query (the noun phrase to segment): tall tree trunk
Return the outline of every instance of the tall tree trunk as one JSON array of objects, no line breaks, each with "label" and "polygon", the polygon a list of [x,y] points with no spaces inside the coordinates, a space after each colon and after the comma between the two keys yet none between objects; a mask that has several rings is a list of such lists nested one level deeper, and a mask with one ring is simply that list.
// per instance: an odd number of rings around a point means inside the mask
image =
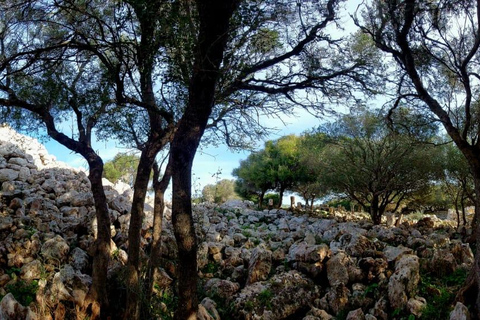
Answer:
[{"label": "tall tree trunk", "polygon": [[[471,269],[464,286],[457,294],[456,299],[467,305],[473,305],[473,319],[480,319],[480,249],[480,223],[474,223],[472,226],[476,249],[475,251],[474,264]],[[474,221],[480,214],[480,166],[473,170],[474,174],[475,196],[475,212]],[[470,164],[473,168],[474,165]]]},{"label": "tall tree trunk", "polygon": [[284,195],[285,188],[281,187],[279,191],[279,199],[278,208],[281,208],[282,207],[283,197],[283,193]]},{"label": "tall tree trunk", "polygon": [[264,198],[266,191],[264,191],[262,190],[260,195],[259,198],[259,209],[262,209],[263,208],[263,204]]},{"label": "tall tree trunk", "polygon": [[180,121],[171,145],[172,177],[173,187],[172,222],[178,248],[178,290],[179,294],[178,307],[175,313],[175,320],[187,320],[196,319],[196,313],[198,308],[197,293],[197,243],[193,222],[191,202],[191,173],[193,161],[195,154],[213,108],[216,85],[219,77],[219,71],[228,37],[230,19],[240,0],[196,0],[199,22],[199,30],[194,62],[189,87],[189,99],[188,104]]},{"label": "tall tree trunk", "polygon": [[90,319],[106,319],[109,313],[109,304],[107,290],[107,272],[110,259],[110,244],[111,240],[110,219],[106,197],[102,184],[103,162],[100,157],[91,151],[86,158],[89,164],[89,178],[93,195],[97,221],[97,237],[94,244],[94,251],[92,277],[92,285],[88,293],[83,307],[84,312],[88,313]]},{"label": "tall tree trunk", "polygon": [[377,225],[381,224],[381,215],[379,209],[379,201],[378,196],[373,196],[373,199],[371,203],[370,212],[371,217],[374,224]]},{"label": "tall tree trunk", "polygon": [[128,251],[127,274],[127,301],[126,310],[124,316],[124,320],[139,319],[140,315],[140,303],[142,291],[140,276],[140,258],[141,236],[142,224],[144,216],[144,205],[151,171],[156,154],[156,150],[152,151],[151,144],[142,151],[138,166],[137,173],[134,185],[134,190],[128,236]]},{"label": "tall tree trunk", "polygon": [[159,270],[161,255],[161,238],[163,217],[165,204],[164,197],[165,192],[169,184],[172,174],[170,162],[166,166],[165,172],[161,180],[159,180],[160,174],[160,168],[155,163],[154,168],[153,186],[154,190],[154,211],[153,234],[152,246],[150,258],[148,266],[147,277],[145,282],[147,290],[147,301],[150,301],[153,292],[154,282]]},{"label": "tall tree trunk", "polygon": [[93,257],[92,285],[90,288],[80,312],[87,315],[90,319],[95,320],[100,318],[105,319],[109,316],[109,304],[107,292],[107,276],[108,266],[110,259],[111,240],[110,219],[106,197],[102,182],[103,166],[103,161],[95,152],[91,147],[91,131],[94,125],[92,122],[87,128],[79,126],[79,140],[77,141],[56,130],[54,119],[50,113],[37,112],[42,118],[47,128],[48,134],[52,138],[69,149],[82,155],[89,165],[89,179],[93,196],[97,222],[97,236],[94,243]]}]

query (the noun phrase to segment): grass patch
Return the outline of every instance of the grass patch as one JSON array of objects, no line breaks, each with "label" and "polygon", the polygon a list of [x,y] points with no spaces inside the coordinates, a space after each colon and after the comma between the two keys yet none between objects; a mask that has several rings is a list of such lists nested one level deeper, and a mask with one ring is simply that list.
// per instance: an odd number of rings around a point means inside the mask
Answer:
[{"label": "grass patch", "polygon": [[455,295],[464,283],[467,276],[467,271],[462,269],[457,269],[455,272],[444,277],[434,277],[428,274],[422,275],[421,282],[419,287],[420,291],[420,295],[427,299],[427,304],[422,313],[421,319],[448,319],[450,313],[454,306]]},{"label": "grass patch", "polygon": [[259,293],[258,298],[259,303],[263,306],[268,310],[271,310],[272,306],[271,301],[273,297],[273,292],[267,288]]}]

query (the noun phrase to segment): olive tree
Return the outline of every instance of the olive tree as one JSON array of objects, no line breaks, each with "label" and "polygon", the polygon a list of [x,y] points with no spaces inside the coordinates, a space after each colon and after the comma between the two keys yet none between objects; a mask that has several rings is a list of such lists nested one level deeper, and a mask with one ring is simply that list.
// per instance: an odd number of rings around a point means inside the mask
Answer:
[{"label": "olive tree", "polygon": [[[480,47],[480,3],[476,0],[435,2],[419,0],[409,0],[401,2],[390,0],[388,1],[372,1],[362,6],[362,15],[358,17],[357,24],[392,61],[391,72],[384,74],[389,76],[390,83],[394,85],[391,91],[397,93],[392,102],[393,110],[401,101],[407,101],[409,106],[424,111],[424,117],[433,119],[439,122],[467,160],[473,174],[476,195],[475,210],[476,222],[480,213],[480,148],[478,112],[478,91],[480,83],[478,74]],[[469,297],[465,294],[471,287],[476,291],[475,300],[470,303],[474,305],[476,317],[480,317],[480,254],[476,253],[474,268],[468,277],[466,288],[458,295],[463,300]],[[480,224],[476,223],[474,230],[478,248],[480,244]]]},{"label": "olive tree", "polygon": [[409,136],[390,130],[382,116],[368,111],[362,111],[344,116],[338,121],[323,128],[322,132],[328,135],[330,139],[330,145],[325,148],[322,156],[325,161],[323,168],[322,180],[334,191],[340,193],[345,193],[363,207],[370,214],[372,221],[376,224],[380,224],[382,216],[389,205],[395,202],[395,211],[401,203],[416,192],[427,187],[435,177],[436,169],[434,147],[430,145],[419,143]]}]

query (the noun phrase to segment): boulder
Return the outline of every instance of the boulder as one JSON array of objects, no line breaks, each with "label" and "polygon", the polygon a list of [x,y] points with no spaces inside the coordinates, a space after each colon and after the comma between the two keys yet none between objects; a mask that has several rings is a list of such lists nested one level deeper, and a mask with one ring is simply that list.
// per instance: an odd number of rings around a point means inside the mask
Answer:
[{"label": "boulder", "polygon": [[41,278],[43,273],[45,273],[45,269],[41,262],[38,260],[33,260],[33,261],[27,264],[23,265],[20,271],[20,278],[27,281],[40,279]]},{"label": "boulder", "polygon": [[454,309],[450,314],[449,320],[470,320],[471,318],[470,314],[467,307],[463,304],[461,302],[457,302]]},{"label": "boulder", "polygon": [[42,245],[41,249],[41,253],[48,263],[55,264],[53,265],[58,265],[58,263],[66,261],[68,253],[70,249],[68,243],[60,236],[58,235],[53,238],[48,240]]},{"label": "boulder", "polygon": [[262,246],[257,246],[252,252],[249,262],[248,268],[247,285],[251,284],[258,281],[262,281],[267,279],[271,269],[272,265],[272,252],[264,247]]},{"label": "boulder", "polygon": [[330,286],[334,287],[340,284],[347,285],[349,281],[349,277],[348,270],[347,266],[351,263],[350,257],[346,254],[342,252],[339,252],[332,257],[332,258],[327,261],[327,276]]},{"label": "boulder", "polygon": [[362,309],[360,308],[353,310],[348,313],[346,319],[347,320],[365,320],[365,315]]},{"label": "boulder", "polygon": [[17,179],[19,175],[19,172],[16,170],[11,169],[7,168],[2,168],[4,169],[0,169],[0,183],[7,181],[13,181]]},{"label": "boulder", "polygon": [[299,311],[309,307],[320,295],[320,288],[314,284],[313,281],[297,271],[291,271],[276,275],[267,281],[258,282],[248,285],[233,296],[233,307],[242,319],[254,319],[254,314],[257,319],[284,319],[295,314]]},{"label": "boulder", "polygon": [[407,303],[407,308],[409,313],[412,314],[418,318],[421,318],[422,313],[427,304],[427,302],[425,298],[416,296],[417,297],[411,298],[409,299]]},{"label": "boulder", "polygon": [[212,278],[207,281],[204,286],[205,291],[207,295],[212,296],[217,295],[224,299],[230,299],[238,290],[239,292],[240,287],[239,283],[233,282],[232,281],[215,278]]},{"label": "boulder", "polygon": [[419,260],[416,255],[406,254],[401,257],[397,262],[395,267],[395,271],[389,280],[388,287],[388,297],[392,309],[398,309],[402,310],[407,304],[408,299],[415,297],[415,296],[420,278],[419,269]]},{"label": "boulder", "polygon": [[28,312],[27,308],[21,305],[14,297],[11,293],[7,293],[0,302],[0,320],[22,320],[26,319]]}]

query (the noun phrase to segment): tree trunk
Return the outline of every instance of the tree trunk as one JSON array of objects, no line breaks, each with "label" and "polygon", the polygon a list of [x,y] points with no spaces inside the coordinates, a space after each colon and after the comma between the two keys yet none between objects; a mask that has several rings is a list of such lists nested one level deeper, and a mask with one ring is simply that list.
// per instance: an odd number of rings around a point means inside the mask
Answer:
[{"label": "tree trunk", "polygon": [[172,222],[178,248],[178,289],[179,295],[178,306],[174,318],[178,320],[188,320],[195,319],[198,306],[197,295],[197,242],[193,222],[191,202],[191,171],[194,157],[212,111],[216,86],[219,76],[219,70],[228,37],[230,19],[238,4],[239,0],[196,0],[199,20],[199,30],[194,62],[189,87],[189,102],[179,123],[170,150],[170,161],[172,161],[172,179],[173,185]]},{"label": "tree trunk", "polygon": [[264,198],[266,191],[263,191],[263,189],[259,197],[259,209],[262,209],[263,208],[263,204]]},{"label": "tree trunk", "polygon": [[281,208],[282,206],[283,199],[283,195],[285,190],[284,188],[280,188],[279,193],[279,199],[278,208]]},{"label": "tree trunk", "polygon": [[154,281],[158,272],[158,267],[160,266],[161,254],[161,238],[163,217],[165,204],[164,197],[165,192],[169,184],[172,175],[170,162],[168,163],[164,174],[161,180],[159,180],[160,173],[160,169],[155,163],[154,168],[153,186],[155,195],[154,196],[154,211],[153,234],[152,246],[146,281],[145,280],[147,291],[147,301],[149,301],[153,293]]},{"label": "tree trunk", "polygon": [[106,197],[102,182],[103,166],[103,161],[95,152],[91,147],[91,127],[86,130],[79,130],[81,133],[78,141],[72,139],[62,133],[58,132],[55,126],[53,117],[48,113],[39,113],[46,125],[49,136],[69,149],[82,155],[89,165],[89,179],[93,196],[97,222],[97,236],[93,246],[93,260],[92,283],[80,312],[85,315],[90,319],[95,320],[100,318],[105,319],[109,316],[109,304],[107,292],[107,274],[110,257],[111,240],[110,219]]},{"label": "tree trunk", "polygon": [[110,242],[111,240],[110,219],[107,202],[102,182],[103,162],[100,157],[92,151],[86,158],[89,164],[89,178],[93,195],[97,221],[97,237],[94,244],[94,251],[92,274],[92,285],[87,295],[82,311],[88,314],[90,319],[106,319],[109,313],[109,306],[107,290],[107,272],[110,259]]},{"label": "tree trunk", "polygon": [[[456,299],[462,302],[466,305],[472,305],[474,310],[471,310],[472,312],[473,319],[480,319],[480,253],[478,249],[480,246],[480,223],[472,224],[473,234],[475,238],[475,245],[477,249],[475,252],[474,264],[470,271],[465,284],[461,290],[457,294]],[[476,194],[475,201],[475,214],[474,221],[480,213],[480,167],[473,170],[474,174],[475,194]]]},{"label": "tree trunk", "polygon": [[377,225],[381,224],[381,216],[378,203],[379,201],[378,196],[374,196],[372,201],[371,203],[370,212],[371,218],[374,224]]},{"label": "tree trunk", "polygon": [[151,171],[157,151],[152,149],[150,144],[142,152],[138,166],[137,173],[134,185],[134,190],[128,236],[128,251],[127,274],[127,299],[126,310],[124,316],[124,320],[136,319],[140,319],[140,304],[142,289],[140,278],[140,256],[141,236],[142,224],[144,216],[144,205]]}]

